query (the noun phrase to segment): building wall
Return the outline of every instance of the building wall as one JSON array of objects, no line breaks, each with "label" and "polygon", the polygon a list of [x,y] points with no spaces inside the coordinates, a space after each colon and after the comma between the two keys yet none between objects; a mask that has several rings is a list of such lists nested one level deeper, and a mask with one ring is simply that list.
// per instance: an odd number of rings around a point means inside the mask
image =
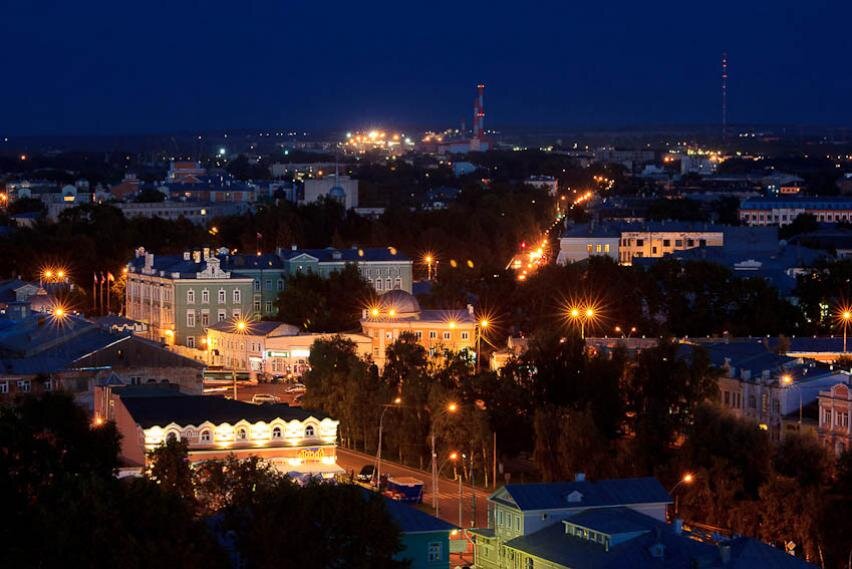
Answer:
[{"label": "building wall", "polygon": [[327,196],[330,190],[336,186],[342,188],[345,193],[345,199],[343,205],[346,210],[358,207],[359,200],[358,191],[358,181],[345,176],[329,176],[324,178],[306,180],[304,186],[304,203],[312,203],[317,201],[321,197]]},{"label": "building wall", "polygon": [[852,207],[845,209],[830,209],[812,208],[797,204],[776,204],[758,207],[751,207],[739,210],[739,219],[743,224],[760,226],[773,225],[786,225],[794,221],[797,216],[804,213],[812,214],[816,217],[817,221],[831,223],[852,221]]},{"label": "building wall", "polygon": [[[413,261],[406,259],[402,259],[398,261],[373,261],[365,260],[354,263],[362,277],[379,293],[397,289],[412,293],[413,271]],[[318,262],[312,259],[302,258],[285,261],[285,274],[292,276],[302,273],[312,272],[326,278],[334,271],[342,271],[348,263],[344,261]]]},{"label": "building wall", "polygon": [[118,431],[121,435],[120,444],[120,457],[122,461],[133,465],[144,466],[146,462],[146,451],[143,432],[138,426],[122,403],[119,397],[112,395],[110,398],[111,402],[110,407],[113,414],[110,418],[115,422]]},{"label": "building wall", "polygon": [[560,237],[560,249],[557,261],[561,264],[566,264],[585,260],[594,255],[601,256],[608,256],[617,262],[619,259],[619,250],[620,238],[612,236],[601,237],[589,236]]},{"label": "building wall", "polygon": [[629,232],[622,232],[619,250],[619,263],[626,265],[631,265],[633,259],[637,257],[658,258],[676,251],[686,250],[698,247],[720,247],[724,245],[724,234],[720,232],[708,232],[692,231],[688,232],[658,231],[633,231]]},{"label": "building wall", "polygon": [[[395,556],[396,559],[405,560],[410,560],[410,569],[448,569],[450,565],[449,554],[449,531],[440,531],[438,532],[408,533],[402,533],[402,540],[403,550]],[[430,561],[429,559],[430,545],[435,543],[440,544],[440,558]]]},{"label": "building wall", "polygon": [[471,321],[445,321],[410,319],[399,319],[385,318],[381,319],[361,319],[362,332],[372,340],[372,358],[378,367],[383,368],[385,361],[385,351],[388,346],[397,340],[402,333],[407,332],[413,333],[418,339],[418,343],[424,347],[431,356],[441,356],[446,349],[452,352],[459,352],[465,350],[475,354],[476,348],[476,324]]},{"label": "building wall", "polygon": [[852,449],[852,390],[848,385],[838,384],[828,390],[819,393],[819,435],[823,444],[838,456]]}]

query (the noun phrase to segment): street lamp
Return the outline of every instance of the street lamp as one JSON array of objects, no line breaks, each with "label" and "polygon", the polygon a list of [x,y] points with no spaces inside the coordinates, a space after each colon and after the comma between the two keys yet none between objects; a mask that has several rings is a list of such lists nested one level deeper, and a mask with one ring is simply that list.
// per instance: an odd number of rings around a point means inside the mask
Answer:
[{"label": "street lamp", "polygon": [[843,349],[844,355],[847,351],[847,326],[849,322],[852,317],[852,309],[846,308],[841,311],[840,316],[843,326]]},{"label": "street lamp", "polygon": [[402,403],[402,399],[400,397],[396,397],[392,403],[382,405],[383,409],[380,418],[378,434],[378,445],[376,459],[375,479],[377,487],[381,482],[381,459],[382,445],[383,423],[383,419],[386,411],[390,408],[398,406]]},{"label": "street lamp", "polygon": [[431,253],[427,253],[424,257],[424,261],[427,266],[427,280],[432,281],[432,266],[434,259],[433,255]]},{"label": "street lamp", "polygon": [[[241,318],[234,323],[234,329],[237,334],[245,335],[249,327],[247,321]],[[237,401],[237,389],[236,366],[232,365],[233,395],[233,399]],[[248,345],[246,339],[243,338],[245,360],[248,366]],[[251,377],[251,373],[249,371],[249,377]]]},{"label": "street lamp", "polygon": [[581,334],[581,339],[585,339],[585,329],[586,325],[594,320],[597,316],[597,312],[593,306],[588,306],[584,308],[574,307],[569,308],[568,316],[576,322],[579,322]]},{"label": "street lamp", "polygon": [[[798,392],[799,398],[799,412],[798,429],[801,433],[803,414],[803,403],[802,392],[800,386],[794,382],[792,375],[788,373],[784,373],[780,378],[780,383],[784,386],[791,388],[795,388]],[[845,346],[844,349],[845,352]]]},{"label": "street lamp", "polygon": [[484,318],[479,321],[477,329],[477,340],[476,363],[476,368],[477,374],[481,369],[481,365],[480,361],[481,355],[481,343],[483,331],[485,329],[487,329],[490,324],[489,320],[486,318]]},{"label": "street lamp", "polygon": [[694,474],[690,472],[685,472],[682,476],[680,480],[670,489],[669,494],[674,495],[675,499],[675,517],[678,513],[678,495],[675,494],[675,490],[679,487],[684,484],[688,485],[693,483],[695,478]]},{"label": "street lamp", "polygon": [[437,517],[439,512],[438,497],[438,471],[437,464],[436,441],[435,424],[437,419],[442,416],[450,413],[454,413],[458,411],[458,405],[454,402],[449,402],[443,410],[432,416],[430,437],[431,441],[431,456],[432,478],[432,488],[433,508]]}]

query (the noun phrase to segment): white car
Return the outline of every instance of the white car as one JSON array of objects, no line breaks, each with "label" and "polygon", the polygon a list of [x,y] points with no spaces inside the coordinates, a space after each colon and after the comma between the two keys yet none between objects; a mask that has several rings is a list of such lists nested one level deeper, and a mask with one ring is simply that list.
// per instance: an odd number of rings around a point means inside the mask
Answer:
[{"label": "white car", "polygon": [[306,386],[301,383],[295,383],[285,388],[285,393],[304,393],[306,390]]},{"label": "white car", "polygon": [[251,402],[255,404],[269,404],[278,402],[278,398],[271,394],[256,394],[252,396]]}]

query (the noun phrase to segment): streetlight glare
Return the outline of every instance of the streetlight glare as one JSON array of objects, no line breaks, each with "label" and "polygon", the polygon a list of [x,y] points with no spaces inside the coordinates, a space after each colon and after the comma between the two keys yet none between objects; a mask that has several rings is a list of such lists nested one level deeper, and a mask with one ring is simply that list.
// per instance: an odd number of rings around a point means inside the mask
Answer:
[{"label": "streetlight glare", "polygon": [[585,312],[585,314],[587,318],[591,318],[594,317],[595,313],[594,309],[592,308],[587,308]]},{"label": "streetlight glare", "polygon": [[62,318],[66,315],[66,311],[63,307],[59,306],[60,307],[56,307],[53,311],[53,315],[58,318]]},{"label": "streetlight glare", "polygon": [[694,475],[691,473],[685,473],[682,478],[682,481],[687,484],[693,483],[694,479]]},{"label": "streetlight glare", "polygon": [[580,315],[580,310],[576,308],[572,308],[569,313],[572,318],[578,318]]},{"label": "streetlight glare", "polygon": [[482,319],[480,322],[480,326],[483,328],[487,328],[489,325],[489,321],[486,319]]},{"label": "streetlight glare", "polygon": [[447,406],[447,411],[450,412],[456,412],[458,408],[458,406],[457,404],[453,402],[454,403],[449,403]]},{"label": "streetlight glare", "polygon": [[394,404],[398,405],[402,403],[402,401],[401,397],[398,397],[394,399]]},{"label": "streetlight glare", "polygon": [[782,384],[785,385],[789,385],[793,383],[793,379],[791,375],[787,373],[784,373],[780,378]]},{"label": "streetlight glare", "polygon": [[458,459],[458,453],[456,452],[452,452],[449,456],[450,460],[452,460],[454,461]]}]

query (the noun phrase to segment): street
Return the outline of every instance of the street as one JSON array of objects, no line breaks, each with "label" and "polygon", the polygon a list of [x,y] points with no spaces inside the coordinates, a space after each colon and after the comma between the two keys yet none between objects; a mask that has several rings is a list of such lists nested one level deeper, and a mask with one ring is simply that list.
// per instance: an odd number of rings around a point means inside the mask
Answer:
[{"label": "street", "polygon": [[[487,527],[487,498],[493,491],[462,485],[462,526],[467,528],[472,527]],[[459,526],[459,486],[457,481],[441,477],[439,481],[439,489],[438,496],[439,508],[438,517]],[[431,473],[392,462],[382,458],[382,472],[392,476],[410,476],[424,481],[424,494],[423,503],[424,509],[432,513],[432,500]],[[348,472],[352,470],[357,474],[364,465],[375,463],[375,456],[338,447],[337,451],[338,465]],[[474,500],[476,513],[474,517]]]}]

